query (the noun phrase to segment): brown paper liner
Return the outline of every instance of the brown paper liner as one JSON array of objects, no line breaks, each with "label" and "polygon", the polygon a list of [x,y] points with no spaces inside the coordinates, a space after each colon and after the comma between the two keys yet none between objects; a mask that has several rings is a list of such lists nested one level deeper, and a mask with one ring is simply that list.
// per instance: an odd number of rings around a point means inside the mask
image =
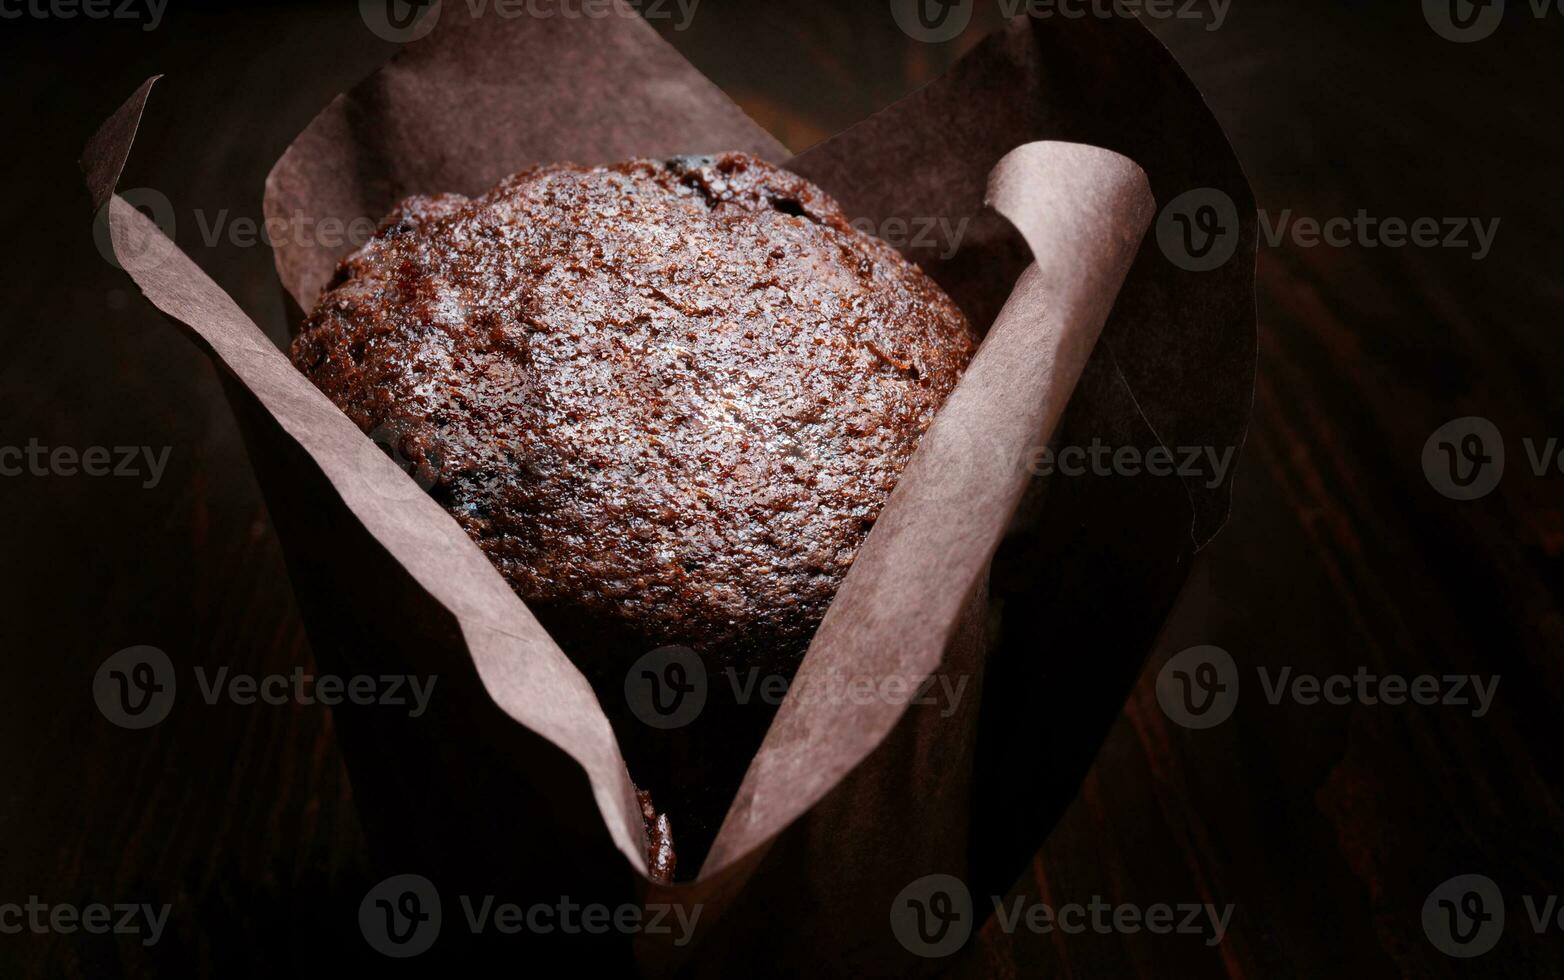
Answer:
[{"label": "brown paper liner", "polygon": [[[1026,470],[1029,449],[1047,444],[1239,446],[1253,393],[1253,197],[1218,126],[1167,52],[1134,21],[1017,19],[936,82],[787,164],[833,193],[853,217],[973,218],[959,252],[945,260],[909,249],[987,332],[978,356],[923,441],[844,582],[793,684],[816,695],[785,700],[694,883],[666,886],[647,881],[642,819],[617,743],[593,690],[455,522],[301,375],[256,325],[146,218],[112,193],[152,83],[146,83],[89,143],[83,161],[95,205],[106,208],[114,248],[146,297],[194,336],[221,366],[279,536],[322,671],[438,674],[439,688],[423,718],[339,706],[337,726],[371,843],[387,871],[426,873],[448,898],[440,949],[469,951],[454,896],[493,893],[508,901],[679,902],[702,910],[694,942],[676,946],[668,936],[552,936],[587,959],[704,975],[741,965],[764,972],[922,972],[949,962],[919,959],[891,931],[891,903],[909,882],[935,872],[959,876],[977,897],[976,926],[1022,868],[1072,794],[1183,579],[1188,558],[1225,520],[1231,484],[1085,476],[1042,483]],[[452,4],[432,34],[325,109],[285,153],[267,181],[266,217],[377,217],[409,192],[478,192],[529,163],[587,163],[737,149],[778,160],[782,149],[635,17],[474,21]],[[1213,272],[1185,272],[1142,241],[1155,203],[1196,187],[1220,188],[1236,202],[1242,228],[1237,257]],[[929,676],[967,685],[953,705],[846,697],[824,679],[861,676],[915,687]],[[299,308],[310,307],[340,255],[310,244],[277,248],[279,278]]]}]

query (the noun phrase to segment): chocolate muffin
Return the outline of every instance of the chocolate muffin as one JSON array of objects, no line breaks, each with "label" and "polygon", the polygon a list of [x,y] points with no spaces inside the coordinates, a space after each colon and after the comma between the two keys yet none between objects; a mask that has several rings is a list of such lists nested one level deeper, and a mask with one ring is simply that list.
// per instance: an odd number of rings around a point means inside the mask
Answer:
[{"label": "chocolate muffin", "polygon": [[[293,360],[356,424],[391,447],[468,532],[595,685],[623,744],[633,777],[671,819],[685,869],[705,850],[775,707],[741,701],[742,674],[790,676],[907,460],[974,352],[976,338],[961,312],[930,279],[886,244],[853,228],[835,201],[802,178],[740,153],[589,169],[562,165],[526,169],[477,198],[447,194],[403,200],[368,243],[346,258],[292,346]],[[676,644],[694,649],[708,673],[708,706],[694,724],[666,732],[641,724],[625,704],[625,671],[650,649]]]}]

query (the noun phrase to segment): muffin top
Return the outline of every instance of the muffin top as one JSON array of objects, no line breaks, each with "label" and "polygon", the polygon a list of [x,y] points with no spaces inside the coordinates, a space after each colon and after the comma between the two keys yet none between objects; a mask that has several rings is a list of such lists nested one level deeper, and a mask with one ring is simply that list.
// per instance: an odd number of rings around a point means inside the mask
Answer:
[{"label": "muffin top", "polygon": [[685,644],[720,663],[795,664],[917,443],[972,355],[976,340],[962,313],[934,283],[887,244],[854,229],[835,202],[802,178],[740,153],[593,168],[548,165],[516,174],[479,197],[412,197],[401,203],[367,244],[346,258],[291,348],[294,362],[358,425],[396,453],[480,546],[546,626],[614,637],[612,651],[592,650],[619,670],[655,645]]}]

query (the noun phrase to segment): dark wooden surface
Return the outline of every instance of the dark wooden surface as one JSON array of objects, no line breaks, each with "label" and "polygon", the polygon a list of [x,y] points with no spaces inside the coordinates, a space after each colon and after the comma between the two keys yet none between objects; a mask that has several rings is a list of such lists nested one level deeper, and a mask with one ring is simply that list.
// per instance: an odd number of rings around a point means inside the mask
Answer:
[{"label": "dark wooden surface", "polygon": [[[1558,57],[1564,14],[1537,21],[1521,3],[1490,40],[1457,46],[1430,31],[1416,4],[1235,2],[1220,30],[1180,19],[1152,25],[1186,65],[1231,133],[1267,215],[1501,218],[1491,256],[1443,248],[1260,247],[1260,382],[1229,528],[1198,560],[1191,582],[1081,792],[1015,894],[1048,902],[1233,903],[1232,923],[1219,946],[1191,936],[986,934],[957,972],[974,976],[1527,976],[1559,973],[1564,936],[1533,934],[1521,896],[1545,899],[1564,887],[1561,845],[1564,477],[1532,475],[1520,439],[1564,437]],[[309,657],[279,552],[217,379],[204,357],[144,305],[93,248],[75,161],[85,136],[148,74],[166,72],[122,188],[153,183],[180,205],[179,242],[261,323],[280,335],[283,315],[267,248],[204,240],[191,214],[259,217],[261,183],[272,160],[326,99],[373,69],[392,49],[366,34],[351,4],[203,13],[175,3],[155,32],[127,22],[0,21],[7,133],[0,445],[172,447],[161,483],[58,477],[0,478],[0,631],[6,655],[0,668],[0,900],[173,902],[166,938],[147,949],[132,938],[0,935],[0,973],[51,975],[316,972],[358,954],[355,907],[372,877],[328,713],[320,707],[179,709],[151,732],[129,733],[104,722],[90,699],[91,678],[105,655],[130,644],[155,644],[187,663],[282,672]],[[921,83],[961,50],[909,41],[875,2],[848,15],[823,2],[784,5],[707,1],[673,42],[791,147],[807,146]],[[1296,672],[1500,675],[1494,710],[1482,719],[1454,707],[1268,705],[1253,679],[1259,666]],[[1418,462],[1425,439],[1443,422],[1465,414],[1489,417],[1507,437],[1508,473],[1491,496],[1461,504],[1433,492]],[[1155,675],[1168,656],[1197,643],[1226,648],[1248,684],[1230,721],[1204,732],[1175,726],[1157,706]],[[1474,961],[1446,958],[1424,936],[1420,909],[1431,888],[1459,873],[1484,873],[1506,894],[1508,923],[1497,949]]]}]

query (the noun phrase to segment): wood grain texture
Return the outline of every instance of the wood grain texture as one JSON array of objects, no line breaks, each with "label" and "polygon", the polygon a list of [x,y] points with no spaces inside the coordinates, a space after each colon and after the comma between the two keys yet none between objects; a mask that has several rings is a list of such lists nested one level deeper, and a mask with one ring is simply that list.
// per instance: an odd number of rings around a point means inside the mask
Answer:
[{"label": "wood grain texture", "polygon": [[[1078,798],[1011,896],[1054,903],[1234,903],[1226,937],[1006,933],[992,925],[951,970],[961,976],[1551,976],[1564,960],[1564,936],[1533,934],[1520,896],[1553,896],[1564,886],[1559,741],[1564,678],[1564,477],[1532,475],[1520,439],[1564,437],[1558,260],[1564,216],[1556,65],[1564,15],[1537,20],[1519,3],[1490,40],[1455,46],[1431,32],[1416,5],[1235,3],[1218,31],[1207,20],[1152,21],[1228,125],[1267,216],[1499,217],[1492,253],[1480,261],[1458,249],[1260,246],[1260,384],[1228,529],[1198,559],[1190,584]],[[180,666],[287,672],[310,657],[280,556],[218,381],[205,358],[133,294],[86,235],[89,210],[74,161],[87,134],[148,74],[167,73],[120,187],[155,182],[179,203],[177,241],[277,338],[284,322],[269,249],[208,231],[217,220],[258,219],[265,170],[321,104],[389,54],[347,4],[211,14],[175,6],[155,32],[117,21],[6,22],[2,62],[36,98],[5,100],[6,131],[25,135],[0,212],[7,221],[0,445],[171,447],[161,481],[43,477],[0,478],[5,711],[0,713],[0,900],[173,902],[166,938],[149,948],[130,937],[0,935],[0,966],[7,975],[255,974],[379,965],[353,924],[372,872],[327,711],[319,706],[237,707],[186,697],[150,732],[123,732],[98,715],[89,692],[98,663],[122,646],[156,644]],[[930,47],[900,35],[882,4],[708,2],[672,41],[790,147],[799,150],[934,76],[998,13],[984,7],[966,40]],[[1493,710],[1267,704],[1254,671],[1499,674]],[[1155,699],[1156,673],[1171,654],[1206,642],[1226,648],[1245,671],[1243,695],[1231,720],[1205,732],[1172,724]],[[1508,473],[1491,496],[1461,504],[1434,493],[1418,464],[1424,440],[1447,419],[1487,416],[1507,437]],[[1493,877],[1508,899],[1505,938],[1481,960],[1451,960],[1424,937],[1420,908],[1434,885],[1468,871]]]}]

